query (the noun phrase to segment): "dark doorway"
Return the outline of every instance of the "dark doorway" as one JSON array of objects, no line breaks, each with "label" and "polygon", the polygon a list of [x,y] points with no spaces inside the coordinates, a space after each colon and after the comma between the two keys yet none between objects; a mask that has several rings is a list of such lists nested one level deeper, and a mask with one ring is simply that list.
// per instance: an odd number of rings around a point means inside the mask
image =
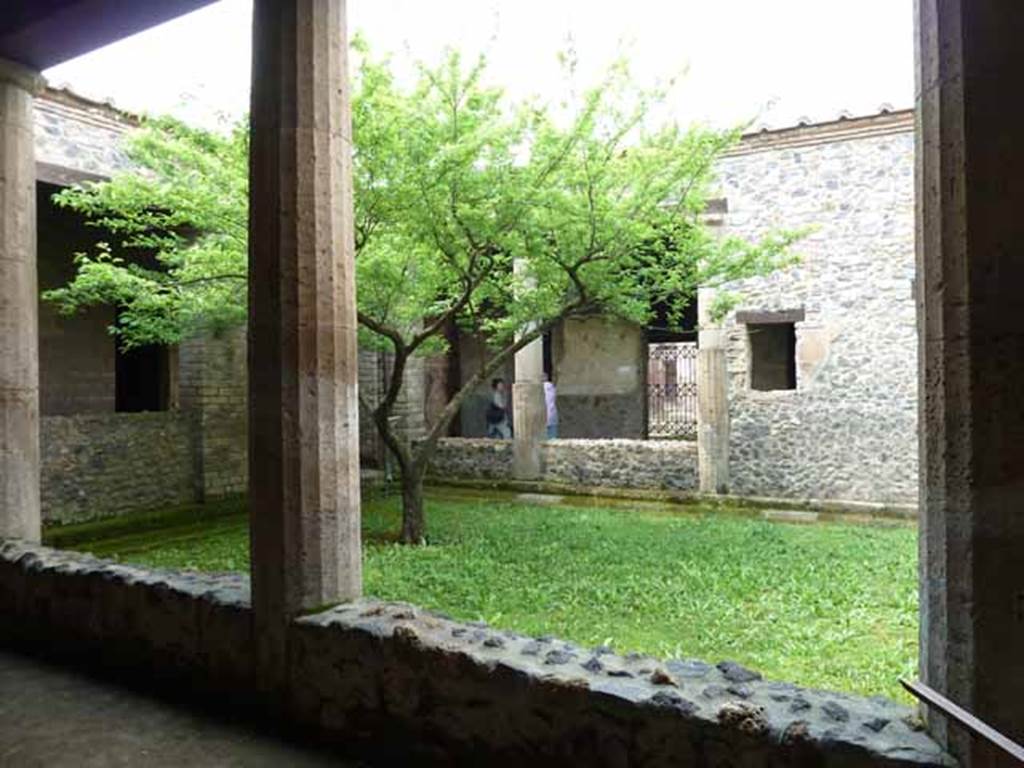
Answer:
[{"label": "dark doorway", "polygon": [[549,381],[554,381],[553,344],[551,330],[542,335],[543,359],[543,371]]},{"label": "dark doorway", "polygon": [[159,345],[146,345],[127,350],[117,349],[115,364],[116,387],[115,408],[117,412],[139,412],[168,410],[168,391],[169,372],[167,348]]}]

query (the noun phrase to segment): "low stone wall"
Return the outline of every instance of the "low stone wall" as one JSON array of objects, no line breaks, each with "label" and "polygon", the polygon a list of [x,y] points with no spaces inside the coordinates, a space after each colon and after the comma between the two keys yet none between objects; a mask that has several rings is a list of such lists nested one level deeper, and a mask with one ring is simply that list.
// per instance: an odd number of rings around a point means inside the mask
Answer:
[{"label": "low stone wall", "polygon": [[[898,767],[954,765],[917,727],[910,710],[892,702],[810,690],[762,680],[759,674],[727,661],[713,666],[690,658],[663,662],[642,655],[619,656],[602,647],[587,649],[548,637],[532,638],[478,624],[463,624],[406,605],[363,600],[299,619],[290,628],[285,694],[274,698],[298,724],[317,726],[347,744],[361,743],[369,750],[432,764],[640,766],[681,765]],[[68,645],[75,650],[164,673],[241,693],[258,691],[252,616],[245,577],[150,571],[17,542],[0,543],[0,624],[29,643]]]},{"label": "low stone wall", "polygon": [[447,438],[440,440],[431,463],[430,474],[436,477],[445,478],[503,480],[511,478],[513,458],[513,441],[482,438]]},{"label": "low stone wall", "polygon": [[196,498],[193,426],[187,415],[174,411],[147,413],[113,413],[67,416],[49,416],[41,418],[41,500],[45,522],[67,522],[154,506],[189,502]]},{"label": "low stone wall", "polygon": [[[559,439],[544,442],[542,451],[544,470],[542,481],[589,487],[630,488],[668,490],[696,490],[698,485],[696,444],[690,442],[676,441]],[[441,439],[431,467],[433,477],[453,479],[512,480],[513,441],[469,438]]]}]

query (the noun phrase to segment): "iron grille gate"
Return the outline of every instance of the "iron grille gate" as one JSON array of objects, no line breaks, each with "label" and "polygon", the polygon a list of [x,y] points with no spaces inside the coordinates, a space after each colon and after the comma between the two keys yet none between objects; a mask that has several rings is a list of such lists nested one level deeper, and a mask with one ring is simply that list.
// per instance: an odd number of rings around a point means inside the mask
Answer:
[{"label": "iron grille gate", "polygon": [[648,437],[653,438],[695,439],[697,431],[697,345],[693,342],[648,344]]}]

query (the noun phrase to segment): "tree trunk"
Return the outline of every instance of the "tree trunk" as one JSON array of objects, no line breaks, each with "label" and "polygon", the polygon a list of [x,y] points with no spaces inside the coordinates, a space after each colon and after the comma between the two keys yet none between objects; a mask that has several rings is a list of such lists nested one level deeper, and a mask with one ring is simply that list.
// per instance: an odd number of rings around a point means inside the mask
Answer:
[{"label": "tree trunk", "polygon": [[418,466],[412,466],[403,472],[401,477],[402,495],[402,525],[400,541],[405,544],[424,544],[426,530],[424,508],[424,488],[423,473]]}]

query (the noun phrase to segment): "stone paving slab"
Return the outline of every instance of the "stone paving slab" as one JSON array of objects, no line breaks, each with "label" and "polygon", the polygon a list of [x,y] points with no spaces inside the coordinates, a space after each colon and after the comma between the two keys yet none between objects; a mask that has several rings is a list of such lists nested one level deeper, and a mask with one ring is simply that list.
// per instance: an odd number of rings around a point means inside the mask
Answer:
[{"label": "stone paving slab", "polygon": [[211,713],[192,710],[74,668],[60,666],[0,648],[0,766],[7,768],[111,768],[144,766],[152,768],[223,766],[316,768],[334,766],[356,768],[356,764],[341,762],[336,756],[262,732],[256,725],[233,718],[220,718]]}]

